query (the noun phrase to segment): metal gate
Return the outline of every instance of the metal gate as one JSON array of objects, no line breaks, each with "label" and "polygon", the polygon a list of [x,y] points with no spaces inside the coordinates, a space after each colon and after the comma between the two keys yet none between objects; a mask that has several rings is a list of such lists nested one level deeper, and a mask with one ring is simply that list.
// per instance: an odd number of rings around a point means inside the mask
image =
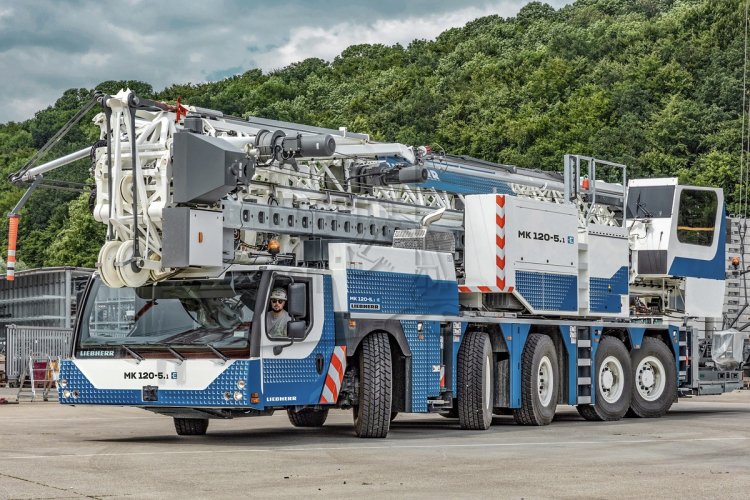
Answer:
[{"label": "metal gate", "polygon": [[70,351],[73,328],[24,326],[8,325],[7,330],[7,341],[6,362],[7,380],[9,384],[17,384],[23,371],[25,361],[30,355],[39,356],[48,356],[64,358],[70,357]]}]

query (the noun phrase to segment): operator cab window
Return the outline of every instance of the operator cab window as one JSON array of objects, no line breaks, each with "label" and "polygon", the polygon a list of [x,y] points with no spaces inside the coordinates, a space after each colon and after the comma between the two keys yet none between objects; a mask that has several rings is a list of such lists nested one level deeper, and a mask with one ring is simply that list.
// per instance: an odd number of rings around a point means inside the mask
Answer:
[{"label": "operator cab window", "polygon": [[[273,290],[280,288],[288,292],[288,288],[292,281],[289,277],[283,276],[276,276],[271,285],[266,303],[264,315],[264,328],[266,331],[266,335],[270,340],[277,341],[288,341],[288,337],[272,337],[267,330],[265,318],[267,313],[272,310],[271,297]],[[302,278],[294,276],[294,283],[303,283],[307,285],[306,302],[306,315],[302,317],[291,318],[292,321],[299,320],[304,320],[306,325],[306,330],[305,337],[309,334],[311,330],[313,319],[312,289],[313,285],[311,278]],[[288,311],[288,301],[284,306],[284,310]]]},{"label": "operator cab window", "polygon": [[716,193],[712,191],[685,189],[680,194],[678,213],[677,232],[678,242],[683,243],[704,246],[711,246],[713,242],[718,201]]}]

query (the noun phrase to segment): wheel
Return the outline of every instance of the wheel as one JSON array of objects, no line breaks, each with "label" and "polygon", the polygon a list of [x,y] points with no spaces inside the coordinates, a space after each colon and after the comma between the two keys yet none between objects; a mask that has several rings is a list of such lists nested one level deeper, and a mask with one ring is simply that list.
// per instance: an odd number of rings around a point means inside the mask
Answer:
[{"label": "wheel", "polygon": [[293,426],[298,427],[320,427],[326,422],[329,409],[317,410],[307,408],[296,411],[294,407],[287,407],[287,413],[288,417]]},{"label": "wheel", "polygon": [[470,332],[464,335],[464,339],[459,349],[457,363],[457,396],[458,406],[457,411],[461,429],[480,430],[485,430],[490,427],[492,420],[492,410],[493,396],[492,383],[493,379],[491,342],[488,335],[483,332]]},{"label": "wheel", "polygon": [[398,415],[400,413],[396,411],[392,411],[390,417],[390,419],[391,423]]},{"label": "wheel", "polygon": [[613,421],[621,419],[626,413],[631,402],[633,376],[630,355],[623,342],[614,337],[605,337],[600,342],[596,350],[595,383],[596,389],[594,405],[578,405],[577,410],[584,419],[591,421]]},{"label": "wheel", "polygon": [[355,431],[357,435],[364,438],[385,438],[388,432],[390,424],[392,396],[392,371],[390,346],[387,333],[382,332],[374,332],[363,339],[359,359],[359,404],[353,408]]},{"label": "wheel", "polygon": [[671,407],[676,390],[676,369],[674,356],[669,347],[659,340],[647,337],[643,339],[640,349],[634,349],[631,353],[631,361],[634,376],[632,398],[628,415],[644,418],[655,418],[664,415]]},{"label": "wheel", "polygon": [[516,422],[523,425],[548,425],[554,419],[558,396],[558,362],[554,344],[550,338],[541,334],[530,334],[522,353],[521,372],[521,408],[514,409],[513,415]]},{"label": "wheel", "polygon": [[205,435],[209,424],[209,419],[191,418],[182,418],[174,417],[174,423],[176,431],[178,435]]}]

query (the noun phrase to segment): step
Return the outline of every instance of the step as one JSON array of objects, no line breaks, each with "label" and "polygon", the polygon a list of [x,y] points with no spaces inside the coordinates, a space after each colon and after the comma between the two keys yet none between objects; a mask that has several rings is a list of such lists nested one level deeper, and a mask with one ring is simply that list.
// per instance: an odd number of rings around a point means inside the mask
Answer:
[{"label": "step", "polygon": [[587,386],[585,387],[591,386],[591,378],[589,377],[580,377],[579,376],[577,385],[580,386]]},{"label": "step", "polygon": [[580,357],[577,361],[577,366],[591,366],[591,359],[585,358],[587,359],[580,359]]},{"label": "step", "polygon": [[591,340],[587,339],[583,340],[584,339],[579,339],[577,343],[578,347],[581,348],[591,347]]},{"label": "step", "polygon": [[589,396],[579,396],[577,399],[577,404],[591,404],[591,397]]}]

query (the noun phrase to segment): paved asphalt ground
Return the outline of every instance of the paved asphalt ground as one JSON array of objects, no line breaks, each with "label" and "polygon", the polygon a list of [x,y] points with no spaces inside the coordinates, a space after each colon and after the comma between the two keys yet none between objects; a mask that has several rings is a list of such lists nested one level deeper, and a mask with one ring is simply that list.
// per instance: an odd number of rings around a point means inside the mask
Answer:
[{"label": "paved asphalt ground", "polygon": [[[362,440],[353,436],[351,412],[335,411],[322,429],[297,429],[290,425],[284,412],[270,417],[211,422],[206,437],[177,437],[171,419],[133,408],[107,407],[65,407],[52,403],[0,405],[0,499],[73,499],[302,498],[306,499],[329,498],[589,498],[750,499],[750,390],[721,396],[681,400],[664,418],[651,420],[627,419],[612,423],[585,423],[570,406],[561,408],[555,421],[546,428],[517,427],[511,417],[496,417],[489,432],[461,431],[456,422],[437,416],[398,416],[386,440]],[[2,389],[0,397],[12,394]]]}]

